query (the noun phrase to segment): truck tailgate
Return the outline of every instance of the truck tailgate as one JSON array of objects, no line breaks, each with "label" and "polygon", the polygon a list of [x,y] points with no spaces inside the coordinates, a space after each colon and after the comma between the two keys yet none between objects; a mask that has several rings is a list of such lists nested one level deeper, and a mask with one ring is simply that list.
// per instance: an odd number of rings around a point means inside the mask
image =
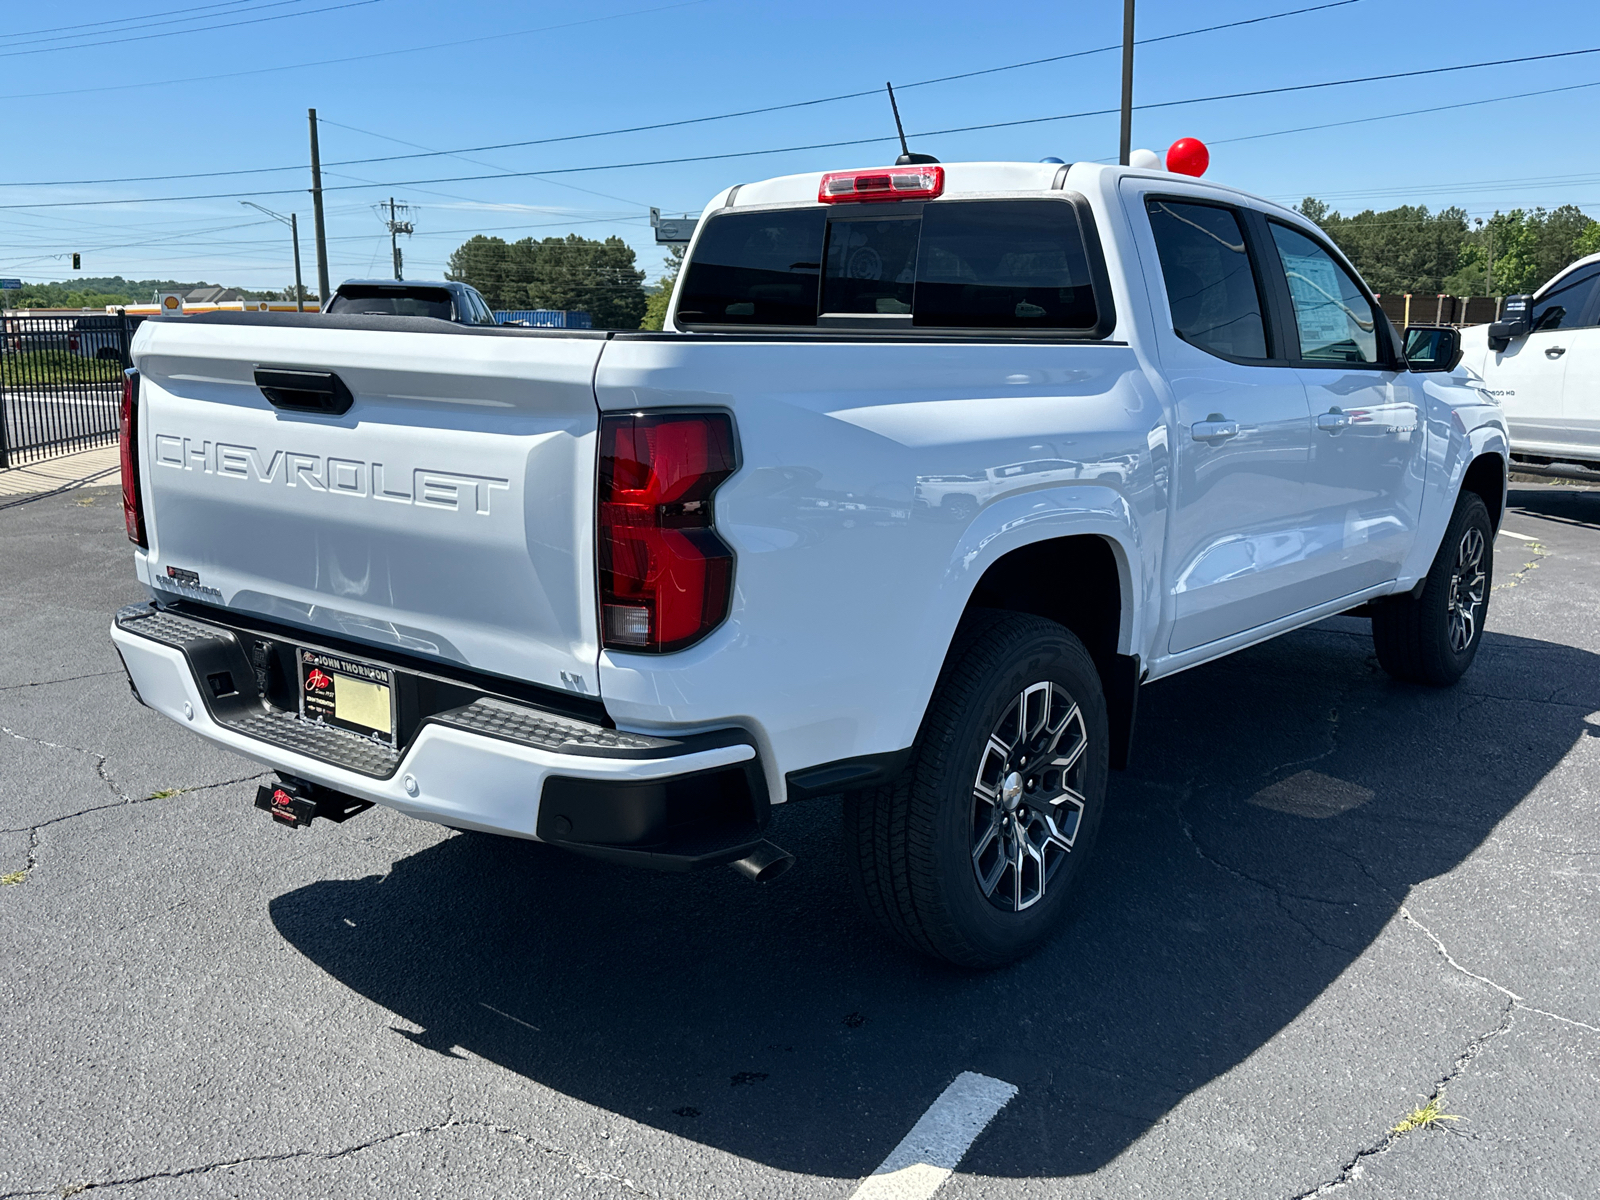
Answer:
[{"label": "truck tailgate", "polygon": [[[224,321],[198,318],[147,322],[134,342],[134,361],[141,374],[139,445],[149,543],[140,571],[152,587],[170,594],[573,692],[596,693],[593,503],[597,414],[592,382],[604,335],[469,330],[423,319],[286,315]],[[256,381],[258,368],[333,373],[354,399],[342,416],[275,408]]]}]

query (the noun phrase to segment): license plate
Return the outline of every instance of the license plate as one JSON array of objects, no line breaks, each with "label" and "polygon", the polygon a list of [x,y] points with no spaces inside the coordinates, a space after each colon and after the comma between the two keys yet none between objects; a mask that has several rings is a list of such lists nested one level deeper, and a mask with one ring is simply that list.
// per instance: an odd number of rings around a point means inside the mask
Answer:
[{"label": "license plate", "polygon": [[390,744],[394,742],[395,710],[394,669],[341,655],[301,648],[296,651],[300,682],[300,714],[303,718],[376,738]]}]

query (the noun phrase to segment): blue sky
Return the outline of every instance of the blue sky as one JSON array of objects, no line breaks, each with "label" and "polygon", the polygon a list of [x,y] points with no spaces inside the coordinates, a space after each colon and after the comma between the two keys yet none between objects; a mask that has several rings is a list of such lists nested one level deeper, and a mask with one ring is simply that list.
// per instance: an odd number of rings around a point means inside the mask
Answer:
[{"label": "blue sky", "polygon": [[[0,273],[34,280],[71,279],[70,252],[83,254],[82,276],[169,277],[277,289],[292,281],[287,230],[239,202],[243,197],[300,217],[306,280],[314,284],[306,108],[320,110],[332,279],[388,273],[388,236],[372,206],[392,195],[410,207],[416,235],[402,241],[409,278],[438,277],[452,248],[476,231],[520,238],[573,232],[626,238],[654,279],[660,262],[645,210],[695,211],[726,184],[793,172],[892,162],[892,124],[883,94],[611,137],[580,135],[896,86],[908,131],[927,131],[1115,108],[1120,56],[1113,51],[916,87],[923,80],[1117,44],[1122,33],[1119,1],[986,4],[890,0],[765,4],[726,0],[618,0],[560,5],[402,0],[85,1],[8,6],[0,14],[0,206],[0,221]],[[1407,79],[1138,111],[1133,143],[1159,150],[1185,134],[1212,145],[1211,176],[1285,202],[1314,194],[1346,212],[1401,203],[1460,204],[1472,213],[1573,202],[1600,217],[1600,53]],[[1136,104],[1600,47],[1600,5],[1581,0],[1513,6],[1480,0],[1358,0],[1319,11],[1148,44],[1137,51]],[[1110,114],[913,139],[940,159],[1114,158],[1118,120]],[[1327,0],[1139,0],[1138,35],[1154,37],[1301,8]],[[875,137],[879,144],[522,178],[458,178],[764,150]],[[554,138],[544,144],[388,162],[345,161]],[[284,168],[208,178],[60,184],[77,180]],[[1406,118],[1391,114],[1491,98],[1494,102]],[[1350,120],[1363,122],[1298,134],[1279,131]]]}]

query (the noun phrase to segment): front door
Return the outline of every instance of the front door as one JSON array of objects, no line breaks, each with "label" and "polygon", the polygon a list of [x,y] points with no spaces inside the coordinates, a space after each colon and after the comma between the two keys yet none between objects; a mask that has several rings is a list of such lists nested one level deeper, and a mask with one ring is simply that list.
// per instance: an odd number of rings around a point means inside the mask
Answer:
[{"label": "front door", "polygon": [[1311,425],[1304,384],[1271,339],[1256,266],[1261,254],[1236,208],[1201,197],[1148,196],[1145,200],[1157,263],[1145,267],[1156,315],[1158,348],[1173,395],[1171,514],[1163,570],[1170,624],[1169,652],[1182,652],[1263,625],[1303,607]]},{"label": "front door", "polygon": [[1562,277],[1531,306],[1529,336],[1513,341],[1486,373],[1506,412],[1514,452],[1600,460],[1600,312],[1600,264],[1590,264]]},{"label": "front door", "polygon": [[1270,283],[1287,297],[1296,368],[1306,387],[1313,429],[1308,488],[1312,517],[1307,529],[1316,570],[1315,603],[1332,601],[1394,579],[1414,540],[1425,472],[1421,385],[1403,369],[1381,313],[1351,273],[1324,245],[1300,230],[1272,220],[1268,223],[1278,261]]}]

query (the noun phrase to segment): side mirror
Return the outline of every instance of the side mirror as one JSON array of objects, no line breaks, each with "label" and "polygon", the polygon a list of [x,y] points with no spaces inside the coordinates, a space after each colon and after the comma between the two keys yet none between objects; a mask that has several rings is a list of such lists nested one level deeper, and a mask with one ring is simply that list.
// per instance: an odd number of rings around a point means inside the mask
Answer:
[{"label": "side mirror", "polygon": [[1530,320],[1534,297],[1526,294],[1507,296],[1502,308],[1501,319],[1491,324],[1488,330],[1489,346],[1496,351],[1504,351],[1511,340],[1525,336],[1530,332]]},{"label": "side mirror", "polygon": [[1408,370],[1415,372],[1448,372],[1453,370],[1461,360],[1463,351],[1459,329],[1450,328],[1408,326],[1405,332],[1405,356]]}]

